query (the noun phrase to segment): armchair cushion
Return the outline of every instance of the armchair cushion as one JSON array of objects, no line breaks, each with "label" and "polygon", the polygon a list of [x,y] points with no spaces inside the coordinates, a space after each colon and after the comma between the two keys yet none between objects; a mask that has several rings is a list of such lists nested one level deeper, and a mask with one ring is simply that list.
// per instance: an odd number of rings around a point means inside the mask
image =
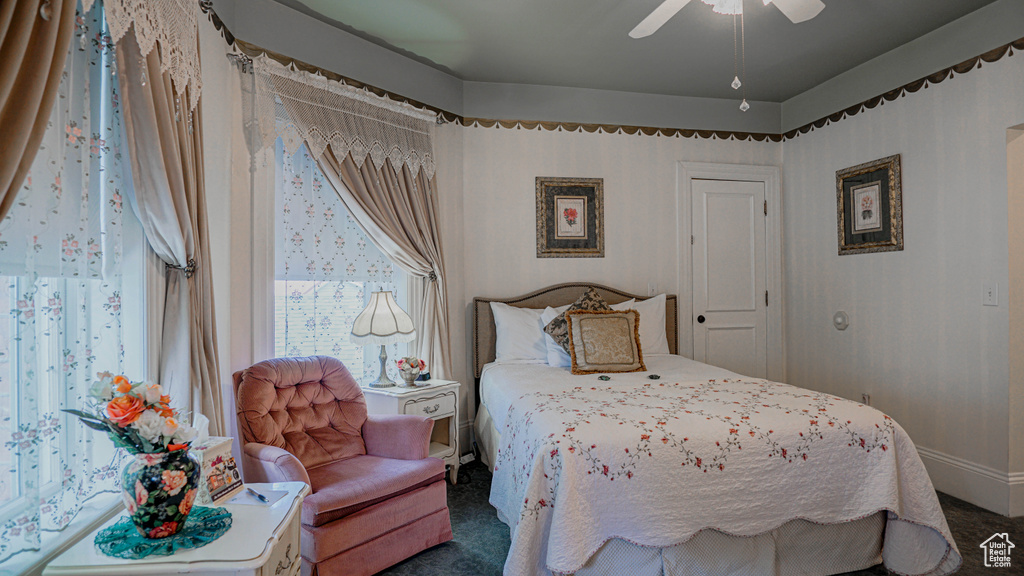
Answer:
[{"label": "armchair cushion", "polygon": [[367,454],[384,457],[411,460],[428,458],[430,437],[434,424],[433,420],[424,416],[411,415],[386,415],[370,414],[364,422],[362,432]]},{"label": "armchair cushion", "polygon": [[292,454],[282,448],[251,442],[245,444],[243,448],[244,456],[252,460],[255,466],[250,468],[251,478],[246,478],[250,482],[275,482],[298,481],[310,484],[309,477],[301,462]]},{"label": "armchair cushion", "polygon": [[414,460],[403,460],[367,455],[362,455],[308,469],[312,492],[303,502],[301,519],[303,524],[319,526],[348,515],[377,503],[444,479],[445,468],[442,460],[434,458]]},{"label": "armchair cushion", "polygon": [[365,454],[361,431],[367,416],[366,404],[359,386],[344,365],[338,359],[322,356],[278,358],[261,362],[243,371],[236,393],[239,426],[244,440],[282,448],[295,455],[307,470],[316,466]]}]

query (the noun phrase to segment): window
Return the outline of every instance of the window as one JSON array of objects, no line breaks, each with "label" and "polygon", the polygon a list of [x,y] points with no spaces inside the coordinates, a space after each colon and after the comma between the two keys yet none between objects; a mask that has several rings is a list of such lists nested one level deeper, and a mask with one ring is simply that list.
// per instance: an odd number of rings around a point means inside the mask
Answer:
[{"label": "window", "polygon": [[0,563],[22,552],[40,550],[51,533],[61,532],[100,494],[117,492],[123,456],[104,435],[88,429],[61,409],[81,408],[97,371],[121,372],[138,379],[145,377],[144,316],[141,312],[145,282],[146,258],[141,226],[126,203],[130,176],[121,145],[123,131],[116,78],[112,73],[115,53],[104,23],[102,6],[96,5],[88,14],[79,13],[61,85],[40,150],[9,214],[0,224],[0,308],[9,311],[0,320]]},{"label": "window", "polygon": [[[339,358],[358,381],[362,382],[379,371],[379,348],[375,346],[357,346],[348,340],[354,319],[362,310],[375,290],[394,290],[398,303],[405,308],[406,277],[365,235],[352,218],[304,145],[293,156],[285,151],[282,141],[278,138],[276,151],[275,208],[275,356],[327,355]],[[406,345],[388,345],[389,358],[397,359],[405,355]],[[392,361],[387,368],[393,378],[398,378],[397,368]]]}]

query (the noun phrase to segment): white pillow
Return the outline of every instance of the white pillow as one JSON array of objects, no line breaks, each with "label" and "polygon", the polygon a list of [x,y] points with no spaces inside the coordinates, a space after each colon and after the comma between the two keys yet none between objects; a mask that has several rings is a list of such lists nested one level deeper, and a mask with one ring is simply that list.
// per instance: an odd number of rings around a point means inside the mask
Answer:
[{"label": "white pillow", "polygon": [[542,310],[516,307],[497,302],[491,302],[490,305],[495,322],[496,340],[496,362],[543,363],[547,362],[547,352],[544,339],[546,335],[542,329],[544,325],[540,319]]},{"label": "white pillow", "polygon": [[623,311],[631,309],[635,309],[635,299],[631,299],[620,303],[610,305],[610,309],[617,311]]},{"label": "white pillow", "polygon": [[641,347],[643,355],[652,354],[670,354],[666,330],[666,294],[661,294],[644,300],[637,301],[630,307],[637,310],[640,314],[639,333]]},{"label": "white pillow", "polygon": [[[554,340],[550,335],[545,332],[544,337],[546,348],[546,358],[549,365],[553,367],[571,367],[571,359],[568,353],[559,345]],[[547,307],[540,316],[541,327],[546,326],[556,317],[567,309],[571,305],[566,305],[557,308]]]}]

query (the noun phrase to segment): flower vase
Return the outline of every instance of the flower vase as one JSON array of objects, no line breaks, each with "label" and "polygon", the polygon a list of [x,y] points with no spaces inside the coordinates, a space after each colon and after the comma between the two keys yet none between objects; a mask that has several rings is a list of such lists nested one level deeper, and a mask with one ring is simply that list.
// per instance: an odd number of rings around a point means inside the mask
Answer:
[{"label": "flower vase", "polygon": [[405,387],[411,387],[415,386],[415,380],[420,376],[421,371],[418,367],[414,368],[405,365],[400,371],[400,375],[403,381]]},{"label": "flower vase", "polygon": [[129,463],[122,472],[122,496],[132,521],[140,534],[147,538],[163,538],[173,535],[183,528],[197,495],[200,476],[200,463],[186,448],[164,453],[136,454],[134,461]]}]

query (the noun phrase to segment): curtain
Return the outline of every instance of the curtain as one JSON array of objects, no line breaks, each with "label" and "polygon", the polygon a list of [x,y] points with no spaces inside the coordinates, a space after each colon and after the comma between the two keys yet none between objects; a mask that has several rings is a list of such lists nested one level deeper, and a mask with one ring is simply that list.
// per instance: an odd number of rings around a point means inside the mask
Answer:
[{"label": "curtain", "polygon": [[388,258],[413,277],[409,291],[410,314],[418,330],[413,352],[428,362],[431,375],[442,378],[451,373],[450,341],[445,286],[446,278],[441,247],[432,150],[433,114],[322,77],[286,67],[264,57],[253,58],[253,73],[255,77],[254,113],[263,148],[272,147],[279,137],[291,154],[304,143],[354,220]]},{"label": "curtain", "polygon": [[417,329],[416,356],[427,360],[432,377],[444,378],[451,373],[450,341],[445,283],[446,278],[441,247],[438,209],[434,178],[428,178],[423,169],[413,173],[407,163],[396,169],[388,158],[378,170],[370,161],[358,166],[350,153],[340,160],[329,146],[319,158],[319,164],[348,211],[389,258],[415,277],[410,288],[410,313]]},{"label": "curtain", "polygon": [[[403,303],[405,276],[366,236],[347,211],[337,195],[330,191],[330,186],[306,147],[302,146],[295,154],[288,154],[279,139],[275,154],[275,357],[326,354],[342,360],[356,379],[362,381],[365,374],[377,374],[379,347],[356,345],[348,340],[354,320],[367,304],[373,290],[390,290]],[[389,358],[400,359],[399,343],[387,346]],[[393,379],[399,378],[397,366],[391,361],[386,368]]]},{"label": "curtain", "polygon": [[147,241],[160,258],[167,264],[166,292],[160,364],[160,379],[176,399],[182,395],[189,398],[190,409],[209,418],[211,436],[225,433],[222,396],[219,379],[215,321],[203,171],[201,106],[190,107],[190,102],[199,102],[188,84],[180,94],[175,89],[169,72],[161,72],[160,56],[156,50],[143,54],[134,34],[126,34],[117,43],[118,61],[121,69],[128,151],[134,180],[134,199]]},{"label": "curtain", "polygon": [[77,16],[76,40],[60,59],[63,76],[53,90],[60,95],[44,123],[46,129],[35,158],[7,216],[0,223],[0,305],[9,307],[0,324],[0,562],[19,552],[40,549],[42,533],[64,529],[90,499],[102,492],[115,492],[122,463],[106,436],[87,429],[60,408],[82,408],[97,371],[127,372],[126,348],[136,355],[126,331],[143,320],[124,314],[125,230],[138,224],[123,202],[130,178],[122,161],[122,117],[118,102],[117,78],[111,74],[115,53],[104,25],[101,7]]},{"label": "curtain", "polygon": [[0,3],[0,135],[0,204],[0,219],[8,213],[38,150],[47,124],[64,68],[70,42],[76,25],[75,12],[76,0],[11,0]]}]

